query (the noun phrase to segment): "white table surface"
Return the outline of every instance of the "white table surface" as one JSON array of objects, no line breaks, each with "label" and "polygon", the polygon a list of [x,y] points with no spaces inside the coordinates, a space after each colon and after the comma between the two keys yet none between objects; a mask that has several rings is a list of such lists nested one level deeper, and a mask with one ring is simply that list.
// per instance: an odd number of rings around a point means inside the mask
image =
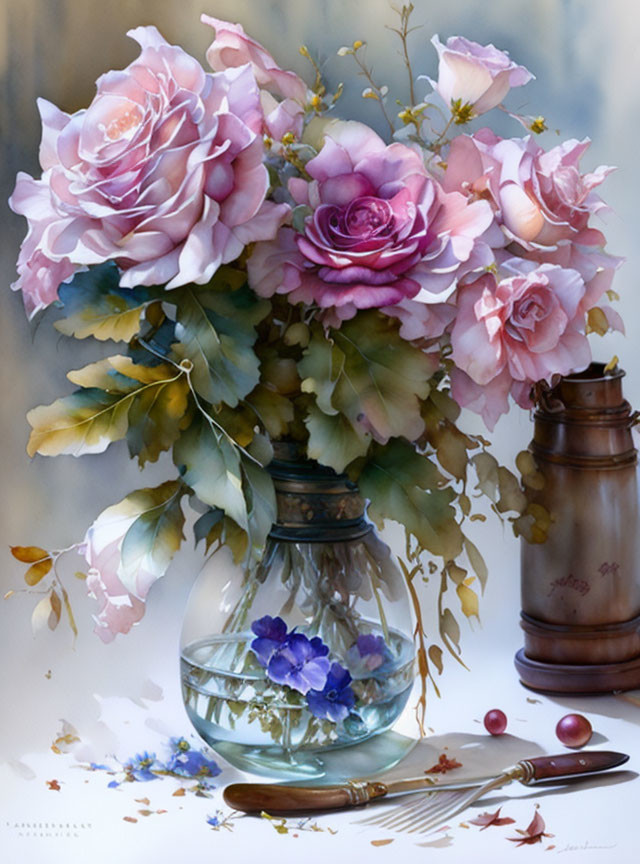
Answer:
[{"label": "white table surface", "polygon": [[[558,719],[572,710],[586,714],[595,728],[590,747],[623,751],[632,755],[625,772],[606,782],[592,781],[570,789],[533,788],[514,783],[450,821],[448,827],[422,837],[357,824],[373,809],[324,814],[305,822],[289,818],[284,834],[266,819],[237,815],[216,831],[206,820],[220,810],[219,819],[233,816],[220,797],[225,784],[248,778],[224,763],[211,798],[198,797],[188,791],[195,783],[166,777],[150,782],[134,782],[108,789],[112,776],[86,767],[90,760],[116,765],[143,750],[165,754],[169,736],[185,735],[197,745],[174,688],[171,698],[134,701],[116,696],[100,699],[102,743],[79,741],[60,745],[66,754],[40,749],[0,765],[0,845],[2,862],[121,862],[196,860],[224,862],[315,862],[359,860],[390,861],[401,855],[413,859],[431,849],[430,860],[489,862],[567,855],[575,860],[624,864],[638,861],[637,825],[640,814],[639,748],[640,692],[589,698],[547,698],[520,687],[511,662],[519,634],[513,629],[513,646],[481,636],[472,645],[473,674],[451,663],[443,680],[445,697],[429,699],[429,737],[416,745],[406,764],[392,773],[419,773],[434,764],[441,753],[456,757],[464,766],[446,775],[448,779],[500,769],[525,756],[565,751],[553,733]],[[535,845],[519,847],[507,840],[529,824],[538,807],[550,835]],[[508,735],[491,738],[480,724],[485,710],[500,706],[509,717]],[[481,830],[467,820],[498,808],[515,823]],[[409,710],[395,728],[412,735],[417,728]],[[63,731],[61,722],[52,732],[52,741]],[[47,782],[56,779],[61,789],[50,789]],[[380,812],[398,803],[376,804]],[[187,790],[184,796],[173,794],[183,785]]]}]

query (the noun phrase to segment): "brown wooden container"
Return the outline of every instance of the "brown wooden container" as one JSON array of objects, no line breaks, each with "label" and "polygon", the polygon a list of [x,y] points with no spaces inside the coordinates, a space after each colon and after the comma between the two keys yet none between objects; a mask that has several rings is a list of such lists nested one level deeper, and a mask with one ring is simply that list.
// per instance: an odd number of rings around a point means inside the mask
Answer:
[{"label": "brown wooden container", "polygon": [[516,656],[516,667],[524,684],[535,689],[554,692],[593,693],[640,687],[640,553],[637,457],[630,431],[637,417],[622,396],[623,371],[616,369],[605,375],[602,364],[593,364],[584,372],[565,378],[547,394],[535,414],[534,438],[529,446],[545,479],[544,488],[533,497],[550,512],[552,521],[547,542],[539,545],[522,544],[521,569],[523,648]]}]

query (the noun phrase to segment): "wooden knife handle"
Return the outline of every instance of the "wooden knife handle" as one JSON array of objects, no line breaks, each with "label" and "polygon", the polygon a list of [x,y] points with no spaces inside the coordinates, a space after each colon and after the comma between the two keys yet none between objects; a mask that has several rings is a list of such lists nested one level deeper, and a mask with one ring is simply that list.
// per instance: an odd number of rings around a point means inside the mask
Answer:
[{"label": "wooden knife handle", "polygon": [[323,787],[299,787],[275,784],[231,784],[224,789],[223,797],[228,807],[246,812],[283,812],[340,809],[359,805],[388,794],[386,786],[380,782],[355,781],[355,782]]},{"label": "wooden knife handle", "polygon": [[629,756],[625,754],[611,751],[582,751],[575,753],[567,753],[556,755],[530,758],[518,763],[524,766],[526,771],[530,766],[532,772],[527,770],[528,775],[523,782],[530,782],[595,772],[613,768],[628,762]]}]

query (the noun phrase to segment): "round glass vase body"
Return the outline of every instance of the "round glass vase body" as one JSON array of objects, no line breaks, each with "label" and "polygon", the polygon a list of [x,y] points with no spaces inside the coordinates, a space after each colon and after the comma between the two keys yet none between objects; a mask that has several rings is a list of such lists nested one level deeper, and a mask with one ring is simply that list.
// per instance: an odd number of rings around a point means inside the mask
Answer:
[{"label": "round glass vase body", "polygon": [[[347,774],[344,748],[362,748],[363,742],[388,729],[397,720],[408,699],[415,676],[412,617],[407,588],[387,546],[379,539],[364,514],[364,503],[347,478],[308,460],[296,459],[295,445],[277,443],[270,469],[275,485],[279,512],[260,562],[248,568],[236,567],[226,547],[207,560],[192,590],[183,627],[181,653],[182,692],[187,713],[199,734],[230,763],[244,770],[272,776],[320,778]],[[384,755],[377,747],[376,768],[387,767],[404,754],[392,745]]]}]

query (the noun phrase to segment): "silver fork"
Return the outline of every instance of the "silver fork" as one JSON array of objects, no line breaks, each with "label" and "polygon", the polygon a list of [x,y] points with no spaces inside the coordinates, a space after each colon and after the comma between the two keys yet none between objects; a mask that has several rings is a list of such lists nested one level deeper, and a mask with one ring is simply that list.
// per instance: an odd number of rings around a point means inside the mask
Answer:
[{"label": "silver fork", "polygon": [[355,824],[367,824],[407,833],[426,833],[462,811],[489,792],[504,785],[515,777],[508,776],[504,775],[494,778],[480,787],[476,787],[471,790],[463,789],[447,792],[429,792],[416,803],[404,804],[385,814],[360,820]]}]

